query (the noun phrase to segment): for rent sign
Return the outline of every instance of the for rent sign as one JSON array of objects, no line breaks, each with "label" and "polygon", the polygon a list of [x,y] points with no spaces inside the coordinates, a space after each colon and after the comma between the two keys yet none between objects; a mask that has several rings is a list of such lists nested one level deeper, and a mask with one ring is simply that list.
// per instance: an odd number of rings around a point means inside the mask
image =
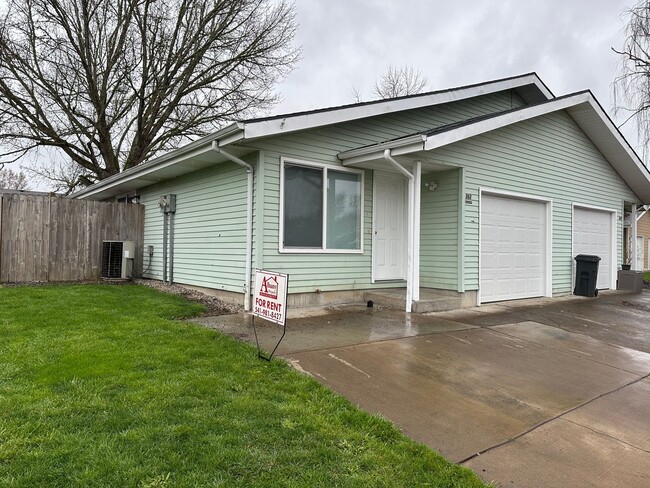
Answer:
[{"label": "for rent sign", "polygon": [[253,314],[261,318],[284,326],[286,319],[286,306],[288,275],[262,270],[256,270],[253,309]]}]

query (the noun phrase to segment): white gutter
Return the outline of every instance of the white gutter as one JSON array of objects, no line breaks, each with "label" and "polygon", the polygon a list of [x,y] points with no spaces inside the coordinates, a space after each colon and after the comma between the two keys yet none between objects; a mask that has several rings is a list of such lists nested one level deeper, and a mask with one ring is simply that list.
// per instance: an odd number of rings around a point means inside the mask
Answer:
[{"label": "white gutter", "polygon": [[416,146],[412,149],[416,151],[424,149],[424,144],[427,138],[426,134],[416,134],[416,135],[404,137],[396,140],[381,143],[370,146],[368,146],[344,151],[338,154],[339,159],[347,161],[361,156],[366,157],[370,154],[382,153],[387,149],[392,150],[391,154],[395,154],[394,151],[399,148],[415,145]]},{"label": "white gutter", "polygon": [[244,311],[250,311],[250,286],[252,271],[252,239],[253,217],[253,195],[254,169],[252,165],[233,155],[223,150],[219,145],[219,140],[212,141],[211,149],[223,155],[231,161],[247,169],[247,217],[246,240],[246,248],[245,255],[246,257],[244,291]]},{"label": "white gutter", "polygon": [[541,96],[534,98],[539,99],[552,99],[553,95],[535,73],[524,75],[446,90],[408,96],[349,105],[314,111],[305,112],[245,122],[245,139],[251,139],[270,136],[352,121],[363,118],[385,115],[397,112],[459,101],[479,96],[531,86],[535,86]]},{"label": "white gutter", "polygon": [[419,214],[420,210],[419,205],[419,190],[421,175],[421,164],[419,161],[415,163],[415,167],[413,173],[410,172],[392,157],[390,149],[386,149],[383,155],[384,159],[397,169],[401,173],[408,178],[408,217],[407,240],[407,280],[406,303],[405,312],[412,312],[412,303],[419,300]]},{"label": "white gutter", "polygon": [[145,176],[189,158],[198,156],[209,150],[208,145],[216,140],[223,141],[225,137],[230,142],[240,140],[243,136],[243,125],[240,123],[234,123],[214,133],[192,142],[175,150],[143,163],[110,177],[72,194],[70,198],[86,198],[126,182]]}]

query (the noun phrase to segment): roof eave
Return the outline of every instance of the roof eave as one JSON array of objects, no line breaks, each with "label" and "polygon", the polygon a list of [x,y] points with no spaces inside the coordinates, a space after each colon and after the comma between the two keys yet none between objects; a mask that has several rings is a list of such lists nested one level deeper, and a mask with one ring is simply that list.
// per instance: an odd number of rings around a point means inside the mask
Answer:
[{"label": "roof eave", "polygon": [[246,140],[254,139],[352,121],[358,119],[370,117],[468,99],[474,97],[527,86],[534,86],[545,99],[550,99],[554,96],[536,74],[532,73],[517,77],[440,92],[434,92],[420,96],[398,98],[375,103],[347,106],[326,111],[294,115],[290,115],[283,118],[274,118],[266,120],[244,122]]},{"label": "roof eave", "polygon": [[346,151],[339,153],[337,157],[345,165],[353,165],[357,163],[380,158],[383,157],[384,151],[387,149],[391,150],[391,155],[402,155],[423,150],[426,139],[426,135],[422,134],[417,134],[393,141],[389,141],[375,145]]},{"label": "roof eave", "polygon": [[411,154],[421,151],[430,151],[519,122],[565,109],[644,205],[650,203],[650,173],[643,163],[590,92],[586,91],[556,99],[539,105],[524,108],[448,130],[424,136],[422,147],[410,143],[409,138],[393,141],[378,145],[342,152],[338,156],[344,165],[353,165],[383,158],[383,150],[390,149],[393,156]]},{"label": "roof eave", "polygon": [[86,199],[119,185],[137,179],[174,164],[210,150],[213,141],[219,140],[221,147],[243,139],[243,124],[235,122],[214,133],[185,145],[178,149],[146,162],[115,175],[109,177],[99,182],[72,194],[70,198]]}]

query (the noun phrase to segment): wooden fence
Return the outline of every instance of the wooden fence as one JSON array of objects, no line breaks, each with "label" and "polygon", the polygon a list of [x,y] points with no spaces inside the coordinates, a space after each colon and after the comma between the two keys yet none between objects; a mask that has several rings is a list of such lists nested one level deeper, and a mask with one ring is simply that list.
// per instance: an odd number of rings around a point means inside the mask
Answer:
[{"label": "wooden fence", "polygon": [[110,203],[70,199],[56,196],[0,193],[0,282],[43,282],[97,280],[101,277],[102,244],[104,240],[134,241],[136,250],[134,268],[136,275],[142,272],[142,259],[144,207],[138,204]]}]

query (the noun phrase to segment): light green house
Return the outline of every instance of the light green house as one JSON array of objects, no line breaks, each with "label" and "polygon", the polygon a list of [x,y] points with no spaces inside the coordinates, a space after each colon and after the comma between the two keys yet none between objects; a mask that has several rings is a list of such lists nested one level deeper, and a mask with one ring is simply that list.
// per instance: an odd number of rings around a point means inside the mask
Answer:
[{"label": "light green house", "polygon": [[[622,259],[623,215],[638,205],[650,203],[650,174],[589,91],[555,97],[535,73],[521,76],[430,93],[237,122],[213,134],[78,192],[75,197],[105,200],[137,195],[145,209],[145,277],[219,291],[222,296],[242,301],[249,309],[251,276],[256,267],[289,274],[290,304],[296,306],[365,300],[383,290],[399,291],[405,310],[423,311],[450,305],[469,306],[501,300],[567,295],[573,291],[574,256],[581,253],[601,256],[598,288],[614,288]],[[167,226],[159,204],[165,195],[176,195],[176,210]],[[443,304],[430,299],[436,294],[446,298]],[[163,234],[172,246],[163,248]]]}]

